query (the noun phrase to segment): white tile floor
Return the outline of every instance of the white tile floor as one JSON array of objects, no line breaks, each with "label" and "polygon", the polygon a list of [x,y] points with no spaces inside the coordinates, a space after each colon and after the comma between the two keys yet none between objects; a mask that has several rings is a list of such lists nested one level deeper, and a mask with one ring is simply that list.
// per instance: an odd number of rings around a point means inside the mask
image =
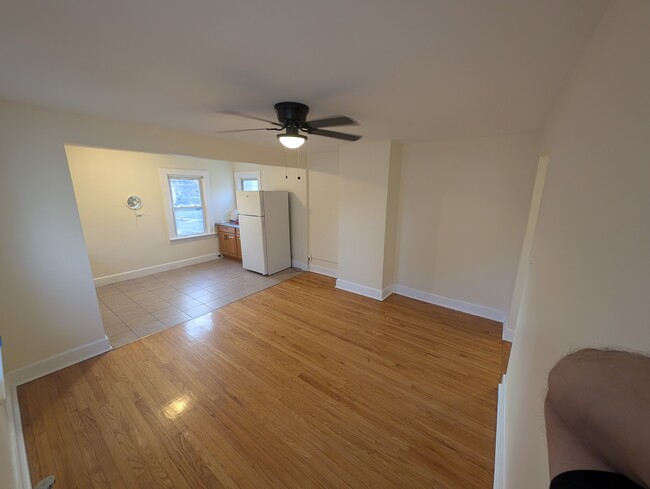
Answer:
[{"label": "white tile floor", "polygon": [[146,336],[208,313],[232,302],[296,276],[300,273],[290,269],[267,277],[242,269],[241,262],[224,258],[100,287],[96,289],[105,332],[114,349]]}]

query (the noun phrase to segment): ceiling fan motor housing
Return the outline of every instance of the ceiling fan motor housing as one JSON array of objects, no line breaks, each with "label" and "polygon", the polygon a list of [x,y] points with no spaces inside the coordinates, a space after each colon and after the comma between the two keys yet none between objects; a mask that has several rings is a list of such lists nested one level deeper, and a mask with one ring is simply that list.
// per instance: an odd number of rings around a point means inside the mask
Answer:
[{"label": "ceiling fan motor housing", "polygon": [[274,106],[279,122],[283,124],[292,125],[291,123],[296,123],[297,126],[305,123],[310,108],[307,105],[295,102],[281,102],[274,105]]}]

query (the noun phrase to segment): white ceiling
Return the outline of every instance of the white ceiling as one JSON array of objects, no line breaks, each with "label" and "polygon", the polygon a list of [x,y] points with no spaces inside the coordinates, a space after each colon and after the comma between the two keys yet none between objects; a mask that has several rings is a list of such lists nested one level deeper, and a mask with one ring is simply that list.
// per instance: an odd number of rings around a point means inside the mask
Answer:
[{"label": "white ceiling", "polygon": [[[273,103],[287,100],[310,105],[312,119],[343,113],[357,120],[361,127],[343,128],[369,139],[391,138],[405,142],[517,133],[541,128],[557,94],[571,72],[604,11],[606,0],[301,0],[2,0],[0,11],[0,97],[47,106],[182,129],[251,143],[277,145],[274,132],[215,135],[216,130],[264,127],[262,123],[217,113],[221,109],[236,110],[275,120]],[[346,143],[311,135],[305,149],[322,152]]]}]

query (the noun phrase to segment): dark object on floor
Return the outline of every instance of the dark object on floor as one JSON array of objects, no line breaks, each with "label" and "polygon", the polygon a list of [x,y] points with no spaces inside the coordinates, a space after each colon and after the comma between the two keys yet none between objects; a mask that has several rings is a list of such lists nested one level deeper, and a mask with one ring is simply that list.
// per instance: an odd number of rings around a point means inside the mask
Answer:
[{"label": "dark object on floor", "polygon": [[53,476],[49,476],[37,483],[33,488],[34,489],[51,489],[54,485],[56,481],[55,477]]},{"label": "dark object on floor", "polygon": [[558,475],[553,479],[550,485],[550,489],[643,489],[642,487],[625,476],[621,474],[610,472],[591,470],[572,470]]}]

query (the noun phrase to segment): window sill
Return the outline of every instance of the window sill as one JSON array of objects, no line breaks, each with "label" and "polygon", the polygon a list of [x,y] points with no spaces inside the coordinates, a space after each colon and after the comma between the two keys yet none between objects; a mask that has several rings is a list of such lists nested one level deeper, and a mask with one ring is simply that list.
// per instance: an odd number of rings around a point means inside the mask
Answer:
[{"label": "window sill", "polygon": [[186,242],[195,241],[205,239],[215,238],[218,234],[214,233],[209,233],[198,235],[170,238],[170,244],[178,244]]}]

